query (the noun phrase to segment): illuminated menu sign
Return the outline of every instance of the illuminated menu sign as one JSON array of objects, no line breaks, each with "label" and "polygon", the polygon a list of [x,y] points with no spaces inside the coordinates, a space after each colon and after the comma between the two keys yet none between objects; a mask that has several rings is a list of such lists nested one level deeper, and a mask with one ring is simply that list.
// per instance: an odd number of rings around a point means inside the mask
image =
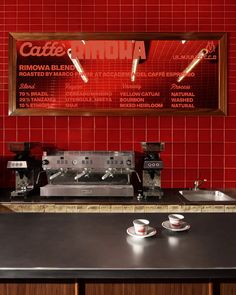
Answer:
[{"label": "illuminated menu sign", "polygon": [[219,110],[219,97],[221,93],[219,76],[220,54],[220,40],[216,39],[178,40],[146,39],[140,40],[130,39],[118,40],[102,39],[96,40],[80,39],[76,40],[39,38],[41,39],[12,38],[12,54],[10,58],[13,81],[9,99],[9,114],[23,115],[27,114],[58,115],[95,115],[105,114],[122,115],[130,114],[145,115],[149,114],[156,115],[168,113],[183,113],[210,112],[221,114],[225,111]]}]

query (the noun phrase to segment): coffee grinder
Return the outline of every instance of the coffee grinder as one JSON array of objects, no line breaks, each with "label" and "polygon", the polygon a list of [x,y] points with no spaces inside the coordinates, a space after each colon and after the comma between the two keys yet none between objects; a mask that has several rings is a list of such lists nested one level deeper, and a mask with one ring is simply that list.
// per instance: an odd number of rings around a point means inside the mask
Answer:
[{"label": "coffee grinder", "polygon": [[163,162],[160,157],[160,152],[164,151],[165,144],[162,142],[141,142],[141,145],[144,151],[143,164],[143,171],[142,175],[143,187],[143,194],[144,198],[154,197],[160,199],[162,198],[163,194],[163,192],[161,188],[161,172],[163,168]]},{"label": "coffee grinder", "polygon": [[31,149],[39,143],[21,142],[13,142],[8,144],[9,146],[9,150],[15,154],[13,160],[7,162],[7,168],[12,169],[15,175],[15,190],[11,192],[11,197],[16,197],[21,196],[26,197],[34,191],[37,187],[36,183],[36,179],[38,174],[41,169],[41,161],[36,160],[34,156],[31,153]]}]

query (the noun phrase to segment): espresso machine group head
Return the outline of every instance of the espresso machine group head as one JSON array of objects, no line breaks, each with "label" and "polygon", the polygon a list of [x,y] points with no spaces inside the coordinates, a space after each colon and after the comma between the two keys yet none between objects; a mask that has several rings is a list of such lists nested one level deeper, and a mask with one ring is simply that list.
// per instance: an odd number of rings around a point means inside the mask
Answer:
[{"label": "espresso machine group head", "polygon": [[160,152],[164,151],[165,144],[162,142],[141,142],[141,145],[144,151],[143,162],[143,171],[142,175],[143,179],[143,194],[144,198],[153,197],[155,197],[159,199],[163,196],[163,192],[161,188],[161,172],[163,168],[163,162],[160,157]]}]

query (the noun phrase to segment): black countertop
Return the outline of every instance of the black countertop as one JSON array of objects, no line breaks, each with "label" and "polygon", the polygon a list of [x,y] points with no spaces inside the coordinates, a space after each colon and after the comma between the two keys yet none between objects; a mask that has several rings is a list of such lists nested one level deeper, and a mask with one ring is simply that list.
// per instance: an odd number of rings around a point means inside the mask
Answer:
[{"label": "black countertop", "polygon": [[236,204],[236,190],[235,188],[229,189],[218,189],[223,192],[235,199],[234,201],[223,201],[217,202],[211,201],[201,202],[203,201],[194,202],[186,200],[179,192],[182,188],[164,188],[163,190],[164,196],[160,199],[154,197],[146,199],[137,200],[137,196],[131,197],[102,197],[104,196],[96,197],[41,197],[38,192],[34,192],[33,194],[26,197],[10,197],[11,189],[0,189],[0,203],[4,203],[8,202],[15,203],[32,203],[65,204],[103,204],[138,205],[149,205],[153,204],[164,205],[171,205],[169,204],[178,205],[196,205],[201,204],[220,205],[232,205]]},{"label": "black countertop", "polygon": [[[167,220],[167,214],[149,213],[113,214],[24,214],[0,214],[0,278],[81,278],[85,279],[94,278],[135,278],[139,279],[188,278],[210,279],[219,278],[236,278],[236,238],[235,234],[236,222],[235,214],[205,214],[185,214],[185,219],[191,226],[190,230],[183,232],[172,232],[161,227],[162,221]],[[149,238],[139,239],[127,235],[126,230],[135,218],[149,218],[151,226],[157,228],[157,235]]]},{"label": "black countertop", "polygon": [[164,196],[160,199],[154,197],[146,199],[138,200],[136,195],[133,197],[106,197],[102,196],[92,197],[58,197],[54,196],[48,197],[41,197],[38,191],[26,197],[10,197],[11,190],[7,189],[0,189],[0,202],[6,202],[23,203],[21,202],[28,203],[44,203],[67,204],[97,204],[95,203],[110,204],[157,204],[155,203],[162,204],[178,204],[182,203],[181,199],[181,195],[178,193],[179,189],[164,189]]}]

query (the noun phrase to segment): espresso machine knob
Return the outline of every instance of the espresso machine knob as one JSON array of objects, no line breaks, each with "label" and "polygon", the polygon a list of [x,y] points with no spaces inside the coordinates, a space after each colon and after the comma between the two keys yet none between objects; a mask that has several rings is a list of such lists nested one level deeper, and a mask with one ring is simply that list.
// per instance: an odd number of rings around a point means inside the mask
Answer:
[{"label": "espresso machine knob", "polygon": [[49,160],[45,159],[42,161],[42,165],[48,165],[49,164]]}]

